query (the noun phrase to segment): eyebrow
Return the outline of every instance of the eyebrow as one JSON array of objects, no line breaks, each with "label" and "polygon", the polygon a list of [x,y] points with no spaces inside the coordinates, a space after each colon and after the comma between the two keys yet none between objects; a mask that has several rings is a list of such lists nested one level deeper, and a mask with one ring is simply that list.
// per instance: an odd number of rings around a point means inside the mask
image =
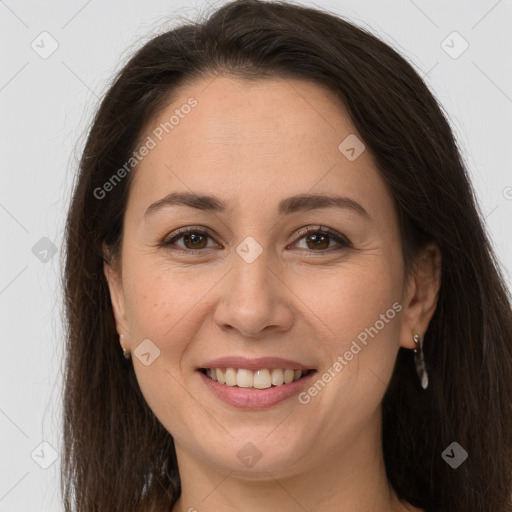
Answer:
[{"label": "eyebrow", "polygon": [[[284,199],[280,202],[278,208],[279,215],[287,215],[301,211],[310,211],[316,209],[332,207],[343,209],[350,209],[361,215],[369,218],[369,215],[362,205],[352,199],[343,196],[331,195],[301,194]],[[166,207],[177,206],[184,206],[193,208],[204,211],[208,211],[222,213],[226,211],[226,204],[219,198],[214,196],[197,194],[186,192],[172,192],[163,198],[151,204],[144,213],[144,218]]]}]

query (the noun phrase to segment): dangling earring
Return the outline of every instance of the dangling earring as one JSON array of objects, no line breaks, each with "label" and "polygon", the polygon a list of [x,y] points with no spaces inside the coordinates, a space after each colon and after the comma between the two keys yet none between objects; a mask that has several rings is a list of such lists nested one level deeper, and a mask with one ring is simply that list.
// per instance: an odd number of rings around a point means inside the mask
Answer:
[{"label": "dangling earring", "polygon": [[416,369],[421,385],[423,389],[427,389],[428,385],[428,375],[424,358],[423,345],[423,341],[419,334],[415,334],[413,338],[417,348],[414,351],[414,356]]},{"label": "dangling earring", "polygon": [[122,345],[122,343],[124,339],[124,335],[121,334],[120,337],[121,344],[123,352],[123,356],[125,360],[131,359],[130,358],[130,354]]}]

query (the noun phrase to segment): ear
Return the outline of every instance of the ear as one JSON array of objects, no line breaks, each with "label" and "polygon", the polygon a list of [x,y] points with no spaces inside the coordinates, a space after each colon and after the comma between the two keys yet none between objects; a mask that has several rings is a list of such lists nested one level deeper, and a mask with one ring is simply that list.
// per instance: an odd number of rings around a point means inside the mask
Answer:
[{"label": "ear", "polygon": [[402,321],[400,336],[400,345],[405,348],[413,349],[417,348],[412,337],[417,333],[423,338],[437,305],[438,294],[441,283],[441,252],[436,244],[430,242],[416,257],[411,274],[408,278],[404,297]]},{"label": "ear", "polygon": [[103,244],[104,261],[103,265],[103,269],[109,289],[112,307],[113,312],[116,324],[116,329],[119,334],[125,335],[129,333],[128,328],[128,323],[126,320],[126,311],[124,294],[123,290],[120,265],[114,259],[105,244]]}]

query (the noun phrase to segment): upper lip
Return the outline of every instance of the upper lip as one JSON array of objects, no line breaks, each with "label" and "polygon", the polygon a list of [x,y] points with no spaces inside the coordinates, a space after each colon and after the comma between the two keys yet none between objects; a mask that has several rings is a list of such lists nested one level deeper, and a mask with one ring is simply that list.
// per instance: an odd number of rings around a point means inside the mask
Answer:
[{"label": "upper lip", "polygon": [[278,368],[283,369],[294,369],[303,370],[314,369],[312,365],[308,366],[300,363],[296,361],[277,357],[263,357],[251,359],[239,356],[232,357],[229,356],[225,357],[217,358],[203,363],[199,368],[242,368],[251,370],[268,369],[274,369]]}]

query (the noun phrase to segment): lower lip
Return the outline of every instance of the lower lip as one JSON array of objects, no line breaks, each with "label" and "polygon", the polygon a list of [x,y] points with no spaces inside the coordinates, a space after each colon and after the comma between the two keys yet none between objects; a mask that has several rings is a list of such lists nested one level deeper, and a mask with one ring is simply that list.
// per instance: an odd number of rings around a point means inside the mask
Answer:
[{"label": "lower lip", "polygon": [[316,373],[316,371],[311,371],[305,376],[298,380],[291,383],[278,386],[274,386],[265,389],[245,388],[234,386],[229,386],[212,380],[199,370],[197,370],[204,383],[217,397],[226,403],[235,407],[245,409],[262,409],[270,407],[291,397],[297,394],[303,387],[307,385],[311,379]]}]

